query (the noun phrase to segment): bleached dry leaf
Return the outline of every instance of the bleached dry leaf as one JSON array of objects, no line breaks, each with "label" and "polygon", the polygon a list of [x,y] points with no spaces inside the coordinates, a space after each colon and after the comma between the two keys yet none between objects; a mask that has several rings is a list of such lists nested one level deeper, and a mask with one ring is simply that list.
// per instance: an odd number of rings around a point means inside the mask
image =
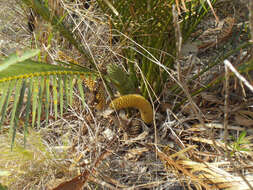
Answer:
[{"label": "bleached dry leaf", "polygon": [[144,132],[137,136],[138,137],[132,138],[130,139],[125,141],[125,144],[132,144],[134,142],[142,140],[146,138],[148,134],[148,132],[144,131]]},{"label": "bleached dry leaf", "polygon": [[[192,131],[196,130],[194,128],[198,128],[200,131],[205,130],[206,130],[205,126],[207,127],[209,128],[224,129],[224,125],[219,123],[205,123],[205,125],[204,127],[202,124],[197,124],[193,125],[193,128],[189,129],[188,130]],[[227,129],[228,128],[230,130],[244,131],[245,129],[245,128],[237,126],[228,125]]]},{"label": "bleached dry leaf", "polygon": [[[206,180],[207,183],[210,183],[220,189],[232,190],[243,189],[247,189],[249,188],[247,184],[245,183],[241,177],[235,176],[226,171],[225,168],[227,168],[230,166],[230,162],[226,162],[208,163],[202,163],[186,160],[181,161],[177,162],[181,164],[186,168],[191,169],[191,172],[195,174],[195,176],[201,179]],[[251,176],[245,176],[248,181],[252,184],[253,184],[253,177]],[[219,166],[224,166],[221,168],[217,167]]]},{"label": "bleached dry leaf", "polygon": [[[214,145],[213,140],[208,139],[200,137],[190,137],[186,138],[186,139],[194,141],[208,144],[213,145],[213,143]],[[223,143],[219,141],[215,140],[215,144],[220,147],[224,148],[225,147],[224,143]]]},{"label": "bleached dry leaf", "polygon": [[114,133],[111,129],[107,128],[104,132],[103,130],[103,134],[108,140],[112,140],[114,135]]},{"label": "bleached dry leaf", "polygon": [[210,144],[212,145],[213,144],[212,140],[206,139],[207,138],[195,137],[190,137],[186,139],[191,140],[203,143]]},{"label": "bleached dry leaf", "polygon": [[148,150],[148,149],[144,147],[145,148],[140,148],[132,149],[128,150],[128,153],[126,155],[126,159],[130,160],[131,159],[135,159],[137,155],[138,156],[139,156],[145,152],[149,151]]},{"label": "bleached dry leaf", "polygon": [[108,118],[110,114],[111,115],[114,111],[113,109],[107,109],[102,112],[102,113],[105,118]]},{"label": "bleached dry leaf", "polygon": [[184,153],[188,152],[190,150],[197,148],[197,145],[193,145],[191,146],[190,146],[173,154],[170,156],[171,159],[177,157],[181,157],[179,158],[185,157],[185,154]]}]

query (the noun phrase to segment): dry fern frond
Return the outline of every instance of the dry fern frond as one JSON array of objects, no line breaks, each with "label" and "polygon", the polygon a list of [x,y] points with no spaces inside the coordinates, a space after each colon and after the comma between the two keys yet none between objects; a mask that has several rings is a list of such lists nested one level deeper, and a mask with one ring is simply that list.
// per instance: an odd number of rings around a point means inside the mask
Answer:
[{"label": "dry fern frond", "polygon": [[152,123],[153,119],[153,112],[151,104],[142,96],[137,94],[130,94],[128,95],[122,96],[113,100],[110,104],[109,106],[112,108],[116,109],[116,110],[124,108],[128,108],[133,107],[131,108],[136,108],[140,111],[141,115],[141,117],[145,123],[149,124]]}]

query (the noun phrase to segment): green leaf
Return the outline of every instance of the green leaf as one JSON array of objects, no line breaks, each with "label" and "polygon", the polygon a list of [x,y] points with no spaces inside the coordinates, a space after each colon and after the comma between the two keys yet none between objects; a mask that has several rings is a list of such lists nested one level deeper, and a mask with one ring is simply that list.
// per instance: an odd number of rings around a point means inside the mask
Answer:
[{"label": "green leaf", "polygon": [[[84,94],[80,77],[84,75],[97,75],[93,72],[90,72],[90,70],[82,67],[69,65],[53,65],[28,59],[34,52],[31,53],[22,57],[23,61],[8,65],[4,70],[0,71],[0,110],[1,114],[0,121],[0,127],[4,122],[8,123],[8,118],[6,113],[11,113],[10,118],[10,130],[9,132],[12,136],[12,148],[13,146],[17,128],[22,124],[19,120],[24,114],[24,142],[26,142],[26,137],[30,120],[31,118],[31,124],[33,128],[35,123],[40,127],[41,121],[41,116],[44,111],[46,118],[46,124],[48,123],[50,110],[50,104],[53,100],[53,108],[55,119],[57,119],[59,108],[62,117],[65,105],[72,102],[74,86],[77,80],[78,82],[78,88],[80,92],[83,104],[84,104]],[[64,97],[68,102],[64,104]],[[22,109],[24,112],[20,113]]]},{"label": "green leaf", "polygon": [[247,152],[248,151],[252,151],[250,149],[244,148],[240,148],[239,151],[243,151]]},{"label": "green leaf", "polygon": [[70,76],[69,83],[69,104],[72,105],[73,101],[73,92],[74,84],[74,80],[73,76]]},{"label": "green leaf", "polygon": [[64,91],[65,89],[66,100],[66,104],[69,104],[69,84],[68,77],[66,74],[64,77],[64,89],[65,87]]},{"label": "green leaf", "polygon": [[48,124],[49,116],[49,106],[50,92],[49,87],[50,83],[49,82],[49,78],[46,78],[46,86],[45,84],[46,92],[46,96],[45,100],[46,98],[45,103],[45,111],[46,113],[45,112],[46,116],[46,126]]},{"label": "green leaf", "polygon": [[27,50],[23,52],[21,51],[17,51],[17,52],[10,55],[5,59],[4,60],[0,62],[0,71],[2,71],[9,67],[11,65],[15,64],[19,62],[21,62],[32,57],[36,55],[41,51],[37,49],[32,49],[34,50]]},{"label": "green leaf", "polygon": [[58,106],[58,98],[57,87],[57,83],[56,76],[53,76],[53,100],[54,110],[55,116],[55,120],[57,120],[58,114],[58,108],[57,110]]},{"label": "green leaf", "polygon": [[32,92],[32,88],[33,84],[31,80],[29,83],[29,85],[27,99],[26,107],[25,116],[25,120],[24,135],[24,145],[26,145],[26,136],[28,132],[29,117],[31,108],[31,102]]},{"label": "green leaf", "polygon": [[127,73],[126,71],[125,71],[120,67],[116,65],[109,65],[107,69],[108,71],[108,75],[111,82],[112,83],[113,83],[116,88],[120,93],[121,95],[130,94],[136,93],[135,83],[132,79]]},{"label": "green leaf", "polygon": [[[24,97],[26,86],[26,82],[22,80],[18,80],[20,81],[17,81],[15,92],[15,98],[13,107],[12,112],[12,114],[16,114],[14,116],[14,125],[12,121],[11,120],[10,129],[10,134],[12,134],[12,138],[11,149],[13,148],[15,136],[16,136],[16,130],[18,126],[19,116],[20,115],[23,104]],[[15,111],[14,107],[15,103],[17,100],[17,107]],[[21,87],[21,91],[20,93],[20,89]]]},{"label": "green leaf", "polygon": [[[0,190],[7,190],[9,189],[5,186],[3,186],[0,182]],[[10,173],[6,171],[0,171],[0,177],[2,173],[2,175],[8,175]]]},{"label": "green leaf", "polygon": [[38,95],[39,91],[38,84],[38,78],[33,78],[32,80],[33,86],[32,101],[32,127],[34,127],[36,116],[37,107],[38,103]]},{"label": "green leaf", "polygon": [[29,78],[41,76],[62,75],[82,75],[86,74],[91,70],[83,68],[82,69],[72,68],[68,68],[63,66],[47,64],[47,63],[40,62],[29,60],[25,60],[25,61],[14,64],[10,66],[6,69],[4,71],[0,71],[0,82],[5,82],[11,80],[22,78]]},{"label": "green leaf", "polygon": [[2,125],[6,114],[6,109],[7,111],[8,104],[10,100],[11,95],[14,88],[15,84],[16,81],[14,80],[12,81],[10,82],[12,83],[10,83],[8,92],[7,97],[5,101],[5,103],[2,110],[2,114],[0,124],[0,129]]},{"label": "green leaf", "polygon": [[59,91],[60,105],[60,115],[62,118],[63,114],[63,82],[64,82],[60,76],[59,79]]},{"label": "green leaf", "polygon": [[[12,174],[8,171],[2,170],[0,170],[0,176],[8,176]],[[1,190],[2,186],[3,187],[0,183],[0,190]]]},{"label": "green leaf", "polygon": [[15,96],[13,106],[11,116],[10,124],[11,128],[13,126],[16,113],[16,109],[18,104],[18,101],[20,96],[20,92],[21,88],[22,80],[17,80],[16,86],[15,89],[15,94],[14,92]]},{"label": "green leaf", "polygon": [[44,86],[45,80],[44,82],[44,77],[42,78],[40,78],[40,87],[39,91],[38,106],[37,121],[37,126],[40,127],[40,123],[42,110],[43,98],[44,90]]},{"label": "green leaf", "polygon": [[6,85],[1,86],[2,90],[3,90],[1,95],[0,104],[0,113],[2,110],[2,108],[4,104],[5,100],[5,99],[7,95],[9,84],[9,82],[7,82]]},{"label": "green leaf", "polygon": [[77,81],[78,87],[80,94],[82,103],[85,108],[85,102],[84,91],[82,85],[82,79],[81,81],[80,76]]},{"label": "green leaf", "polygon": [[238,141],[239,144],[244,142],[244,139],[247,133],[248,132],[244,131],[242,132],[241,132],[239,136]]}]

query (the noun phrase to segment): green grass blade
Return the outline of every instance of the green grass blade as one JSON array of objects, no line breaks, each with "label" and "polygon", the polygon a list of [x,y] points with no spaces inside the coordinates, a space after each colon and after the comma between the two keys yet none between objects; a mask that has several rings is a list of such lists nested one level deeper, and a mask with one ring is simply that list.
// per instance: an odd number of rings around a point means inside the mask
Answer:
[{"label": "green grass blade", "polygon": [[60,77],[58,78],[59,82],[59,91],[60,105],[60,115],[62,118],[63,114],[63,84],[64,80],[63,82],[62,77]]},{"label": "green grass blade", "polygon": [[9,84],[9,82],[5,82],[7,83],[3,83],[5,84],[1,86],[2,90],[2,92],[0,102],[0,113],[1,113],[5,100],[7,95]]},{"label": "green grass blade", "polygon": [[72,76],[70,76],[69,81],[69,103],[72,107],[73,99],[73,95],[74,81],[74,77]]},{"label": "green grass blade", "polygon": [[18,126],[18,122],[15,118],[14,123],[14,124],[12,128],[12,135],[11,146],[11,150],[13,150],[14,143],[16,135],[16,130]]},{"label": "green grass blade", "polygon": [[83,68],[78,67],[80,68],[74,67],[76,68],[67,67],[56,65],[49,64],[41,62],[29,60],[25,60],[25,61],[14,64],[10,66],[6,69],[4,71],[0,71],[0,82],[5,82],[11,80],[18,79],[22,78],[22,79],[26,78],[30,78],[42,76],[63,75],[79,75],[86,74],[90,72],[90,70]]},{"label": "green grass blade", "polygon": [[47,76],[45,80],[46,80],[45,86],[46,90],[45,105],[45,109],[46,121],[46,125],[48,124],[49,118],[49,107],[50,93],[50,78],[48,77]]},{"label": "green grass blade", "polygon": [[9,189],[5,186],[3,186],[0,182],[0,190],[7,190]]},{"label": "green grass blade", "polygon": [[39,91],[38,106],[37,121],[37,126],[40,127],[41,116],[42,110],[43,97],[44,89],[44,78],[40,78],[40,84],[39,88],[40,87]]},{"label": "green grass blade", "polygon": [[66,105],[70,104],[69,103],[69,80],[67,75],[65,75],[64,78],[64,88],[66,100]]},{"label": "green grass blade", "polygon": [[57,85],[57,81],[56,76],[53,76],[53,102],[54,108],[55,120],[57,120],[58,114],[58,96]]},{"label": "green grass blade", "polygon": [[82,81],[80,77],[78,77],[77,81],[78,89],[80,93],[82,103],[85,108],[85,100],[84,91],[82,85]]},{"label": "green grass blade", "polygon": [[0,71],[7,69],[9,66],[25,60],[30,58],[36,55],[41,51],[37,49],[33,49],[35,50],[27,50],[23,52],[21,52],[17,51],[17,52],[12,54],[2,61],[0,63]]},{"label": "green grass blade", "polygon": [[34,127],[36,117],[36,113],[38,104],[38,95],[39,91],[38,84],[39,80],[38,82],[39,79],[37,78],[33,78],[33,86],[32,101],[32,127]]},{"label": "green grass blade", "polygon": [[29,117],[31,108],[32,91],[33,86],[33,82],[31,81],[29,81],[29,85],[28,89],[27,100],[25,114],[25,123],[24,127],[25,125],[24,130],[24,145],[26,145],[26,136],[28,132]]},{"label": "green grass blade", "polygon": [[18,124],[19,122],[19,118],[23,104],[24,104],[24,99],[26,88],[26,80],[21,80],[22,82],[22,86],[19,98],[16,112],[15,117],[15,121],[16,119]]},{"label": "green grass blade", "polygon": [[[15,95],[12,109],[11,116],[10,124],[10,128],[9,132],[11,136],[12,134],[12,137],[15,136],[16,130],[14,128],[14,121],[16,114],[17,116],[16,110],[18,106],[18,101],[20,96],[20,92],[22,85],[22,80],[17,80],[14,93]],[[13,141],[12,144],[14,143]],[[18,110],[17,111],[18,113]]]},{"label": "green grass blade", "polygon": [[[22,81],[22,86],[21,91],[20,93],[17,107],[14,120],[14,124],[12,126],[11,124],[12,135],[11,150],[13,147],[16,134],[16,130],[18,126],[19,122],[19,116],[24,102],[24,98],[26,87],[26,81],[21,80],[19,81]],[[18,94],[15,94],[15,98],[16,100],[16,95]],[[17,87],[16,85],[16,89],[17,91]]]},{"label": "green grass blade", "polygon": [[2,125],[5,117],[7,108],[10,101],[10,98],[12,94],[12,92],[14,88],[16,80],[12,80],[10,83],[8,93],[7,92],[7,97],[5,101],[5,103],[2,110],[2,114],[0,124],[0,129]]}]

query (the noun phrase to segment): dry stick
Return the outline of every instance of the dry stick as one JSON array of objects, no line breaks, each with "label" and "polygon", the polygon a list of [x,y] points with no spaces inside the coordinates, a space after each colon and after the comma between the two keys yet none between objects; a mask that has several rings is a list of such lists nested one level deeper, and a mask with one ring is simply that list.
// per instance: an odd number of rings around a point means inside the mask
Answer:
[{"label": "dry stick", "polygon": [[175,29],[176,45],[176,46],[177,53],[176,51],[177,60],[180,56],[182,47],[182,36],[181,32],[180,27],[178,16],[178,11],[177,13],[176,9],[174,4],[172,7],[173,20],[173,24]]},{"label": "dry stick", "polygon": [[207,2],[215,18],[217,23],[219,23],[219,19],[217,15],[216,15],[211,3],[210,0],[207,0]]},{"label": "dry stick", "polygon": [[237,77],[240,81],[241,79],[241,83],[242,81],[246,87],[247,86],[253,93],[253,86],[245,79],[246,78],[242,76],[234,67],[228,60],[224,60],[224,62],[225,66],[229,68]]},{"label": "dry stick", "polygon": [[[176,2],[176,5],[178,13],[181,14],[180,10],[180,6],[178,0],[174,1]],[[175,6],[173,3],[173,8],[174,10],[174,6]]]},{"label": "dry stick", "polygon": [[239,170],[232,160],[231,155],[228,149],[227,145],[228,129],[227,130],[228,122],[228,105],[229,87],[229,75],[228,68],[238,77],[241,82],[243,82],[253,93],[253,88],[245,78],[241,75],[239,73],[227,59],[225,61],[224,59],[225,69],[225,100],[224,119],[224,126],[225,134],[224,132],[225,150],[226,150],[225,155],[228,159],[236,173],[239,175],[248,186],[251,190],[253,190],[253,188],[252,186],[242,173]]},{"label": "dry stick", "polygon": [[228,129],[228,104],[229,88],[229,75],[228,68],[225,64],[225,94],[224,111],[224,138],[226,153],[228,153],[229,154],[227,145]]},{"label": "dry stick", "polygon": [[250,28],[251,38],[250,42],[253,42],[253,1],[251,0],[249,0],[249,8],[248,6],[249,10],[249,20]]}]

